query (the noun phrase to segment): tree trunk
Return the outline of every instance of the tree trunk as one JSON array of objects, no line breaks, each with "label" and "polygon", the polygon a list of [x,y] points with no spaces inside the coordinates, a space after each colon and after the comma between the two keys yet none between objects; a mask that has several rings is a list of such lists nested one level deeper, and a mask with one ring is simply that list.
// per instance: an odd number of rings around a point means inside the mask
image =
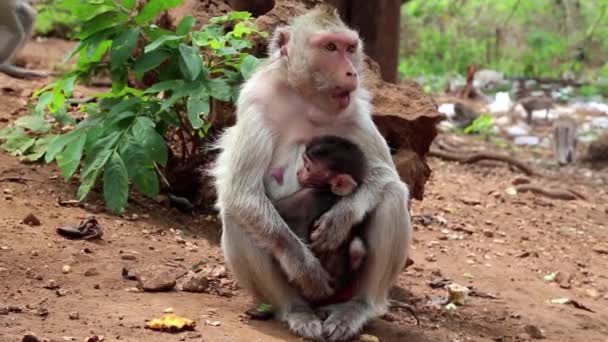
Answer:
[{"label": "tree trunk", "polygon": [[402,0],[377,0],[373,1],[365,0],[328,0],[326,1],[336,7],[344,21],[350,26],[358,30],[364,42],[366,54],[374,60],[380,65],[382,78],[386,82],[396,83],[398,72],[400,19],[400,9]]}]

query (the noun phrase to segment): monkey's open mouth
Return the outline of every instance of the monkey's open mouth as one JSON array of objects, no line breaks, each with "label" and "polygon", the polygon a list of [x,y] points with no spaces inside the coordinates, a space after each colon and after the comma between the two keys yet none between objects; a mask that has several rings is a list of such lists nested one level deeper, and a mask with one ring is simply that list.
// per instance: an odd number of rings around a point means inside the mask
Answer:
[{"label": "monkey's open mouth", "polygon": [[348,105],[350,101],[350,91],[341,91],[334,93],[333,97],[338,103],[340,108],[346,108]]}]

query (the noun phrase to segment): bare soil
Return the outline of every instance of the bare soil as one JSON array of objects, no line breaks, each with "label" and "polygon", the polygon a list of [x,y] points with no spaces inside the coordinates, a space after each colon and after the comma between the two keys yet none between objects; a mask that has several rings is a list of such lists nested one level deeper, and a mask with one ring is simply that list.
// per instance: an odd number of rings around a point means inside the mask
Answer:
[{"label": "bare soil", "polygon": [[[411,210],[415,221],[414,265],[403,271],[393,292],[393,297],[415,306],[421,322],[419,327],[407,312],[395,309],[387,316],[370,323],[364,331],[386,341],[523,341],[531,339],[524,327],[531,325],[542,329],[547,341],[608,341],[608,231],[607,172],[573,166],[554,174],[556,178],[531,177],[533,183],[572,189],[585,195],[586,200],[565,201],[549,199],[530,193],[511,195],[506,190],[523,177],[500,162],[463,165],[431,158],[432,175],[427,185],[424,202],[413,201]],[[298,341],[279,322],[248,320],[243,314],[252,304],[246,292],[237,288],[227,275],[220,280],[219,290],[206,293],[170,292],[133,292],[136,282],[122,278],[122,268],[132,270],[149,266],[163,266],[182,273],[199,265],[222,266],[223,260],[219,244],[220,228],[214,216],[186,215],[156,202],[137,199],[121,218],[104,212],[99,193],[94,193],[84,206],[60,206],[58,200],[72,199],[77,189],[77,182],[64,183],[55,165],[25,164],[4,152],[0,152],[0,341],[19,341],[28,332],[53,341],[82,340],[99,334],[109,341]],[[18,116],[32,91],[50,81],[20,81],[0,75],[0,125]],[[72,44],[62,41],[31,42],[19,56],[33,66],[47,69],[63,57]],[[446,290],[429,286],[442,278],[447,278],[494,298],[468,296],[465,305],[452,310],[428,304],[446,295]],[[176,334],[156,332],[144,328],[146,321],[161,316],[166,308],[196,321],[195,331]],[[76,224],[93,214],[105,231],[101,241],[67,240],[56,233],[56,227]],[[545,152],[518,149],[516,157],[531,163],[548,157]],[[595,312],[590,312],[568,305],[550,303],[555,298],[572,298]],[[41,221],[40,226],[31,226],[21,221],[31,213]],[[559,271],[558,281],[545,281],[544,276]],[[477,141],[469,141],[466,145],[492,148]],[[45,288],[52,280],[61,287],[57,289]],[[1,310],[13,306],[22,312],[5,312]],[[84,276],[92,267],[97,275]],[[70,313],[78,313],[79,319],[70,319]],[[177,238],[180,229],[185,242]],[[69,273],[62,272],[67,264]]]}]

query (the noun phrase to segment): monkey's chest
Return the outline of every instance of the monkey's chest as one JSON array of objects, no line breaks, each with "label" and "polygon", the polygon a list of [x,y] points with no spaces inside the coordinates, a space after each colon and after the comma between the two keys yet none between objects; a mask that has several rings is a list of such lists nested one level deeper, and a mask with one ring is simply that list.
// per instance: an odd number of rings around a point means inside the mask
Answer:
[{"label": "monkey's chest", "polygon": [[306,145],[295,143],[279,144],[273,155],[273,158],[269,168],[265,173],[264,180],[264,184],[268,197],[272,200],[276,200],[290,195],[300,189],[296,174],[298,169],[302,164],[302,154]]}]

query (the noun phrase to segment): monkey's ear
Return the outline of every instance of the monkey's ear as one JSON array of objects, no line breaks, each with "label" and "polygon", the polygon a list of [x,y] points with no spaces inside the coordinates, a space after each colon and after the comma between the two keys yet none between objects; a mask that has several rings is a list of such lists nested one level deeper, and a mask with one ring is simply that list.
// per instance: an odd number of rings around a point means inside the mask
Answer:
[{"label": "monkey's ear", "polygon": [[339,196],[346,196],[352,193],[357,186],[357,184],[351,176],[347,174],[337,174],[330,180],[331,190],[333,193]]},{"label": "monkey's ear", "polygon": [[272,58],[278,58],[283,56],[287,56],[287,44],[290,38],[290,33],[288,28],[284,26],[276,28],[269,42],[268,47],[268,55]]}]

